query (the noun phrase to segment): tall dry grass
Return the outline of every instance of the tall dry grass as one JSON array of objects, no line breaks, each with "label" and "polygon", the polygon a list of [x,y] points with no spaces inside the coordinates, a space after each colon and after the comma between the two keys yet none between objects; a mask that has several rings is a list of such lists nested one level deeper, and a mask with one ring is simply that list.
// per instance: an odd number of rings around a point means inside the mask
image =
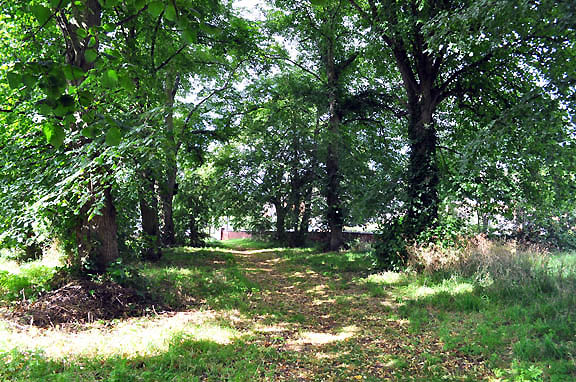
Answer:
[{"label": "tall dry grass", "polygon": [[479,285],[498,289],[506,294],[555,293],[553,292],[570,293],[576,290],[576,268],[572,265],[564,265],[556,262],[555,255],[541,246],[531,245],[522,245],[514,241],[499,241],[491,240],[482,234],[473,237],[461,240],[458,246],[445,247],[436,244],[414,245],[408,248],[409,258],[409,265],[413,268],[426,273],[445,272],[475,279]]}]

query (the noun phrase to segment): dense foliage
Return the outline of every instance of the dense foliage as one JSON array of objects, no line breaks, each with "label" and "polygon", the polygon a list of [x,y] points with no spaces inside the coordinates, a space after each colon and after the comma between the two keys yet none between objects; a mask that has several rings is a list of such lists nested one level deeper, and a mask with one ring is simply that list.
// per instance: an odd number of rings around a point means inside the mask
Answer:
[{"label": "dense foliage", "polygon": [[557,245],[573,245],[575,150],[574,108],[576,99],[574,7],[570,1],[390,1],[360,0],[268,1],[259,20],[250,20],[230,2],[195,0],[53,0],[2,2],[1,25],[0,120],[0,245],[23,251],[25,257],[36,257],[56,239],[68,254],[69,266],[81,272],[102,271],[122,255],[158,261],[162,248],[184,243],[200,246],[208,231],[228,221],[242,228],[276,231],[276,239],[302,246],[309,230],[330,230],[327,248],[334,250],[344,246],[343,231],[350,226],[385,229],[382,258],[391,264],[407,242],[438,240],[468,229]]}]

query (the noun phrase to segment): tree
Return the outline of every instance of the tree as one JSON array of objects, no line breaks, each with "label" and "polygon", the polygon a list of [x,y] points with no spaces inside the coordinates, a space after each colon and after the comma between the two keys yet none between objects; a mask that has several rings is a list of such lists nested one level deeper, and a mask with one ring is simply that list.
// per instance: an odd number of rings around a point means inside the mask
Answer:
[{"label": "tree", "polygon": [[[168,2],[103,1],[89,0],[81,2],[52,2],[50,6],[26,4],[22,1],[11,5],[10,10],[25,16],[13,22],[20,27],[33,29],[37,37],[44,36],[52,42],[44,47],[32,38],[32,31],[24,39],[29,45],[26,60],[15,58],[7,74],[11,87],[19,92],[22,99],[11,112],[25,114],[34,119],[40,112],[45,138],[57,149],[66,151],[69,161],[59,190],[50,189],[42,198],[43,214],[50,216],[75,256],[76,265],[85,261],[92,262],[96,270],[101,271],[118,256],[116,210],[113,199],[118,177],[125,165],[137,163],[145,150],[137,150],[140,146],[163,149],[163,159],[167,165],[164,179],[157,180],[153,161],[146,160],[138,174],[140,181],[127,184],[140,184],[140,204],[144,228],[151,237],[157,234],[156,209],[151,194],[156,192],[155,184],[161,185],[165,225],[168,239],[174,235],[171,226],[171,204],[175,190],[176,162],[178,145],[175,139],[174,117],[177,76],[172,76],[169,82],[157,78],[162,72],[175,73],[195,59],[205,65],[199,68],[210,78],[223,67],[233,66],[234,55],[223,56],[225,50],[244,43],[238,36],[249,27],[235,20],[226,33],[232,38],[224,44],[218,42],[223,30],[217,24],[226,25],[227,20],[221,16],[223,9],[213,2],[195,4],[194,8]],[[144,131],[158,119],[158,106],[164,111],[165,133],[160,146]],[[219,45],[220,57],[203,52],[204,45]],[[7,51],[14,57],[21,53],[7,47]],[[34,25],[29,25],[29,15],[35,15]],[[10,43],[19,39],[10,34]],[[217,68],[207,70],[210,64]],[[182,75],[191,76],[189,70]],[[130,158],[125,163],[119,159]]]},{"label": "tree", "polygon": [[[393,83],[399,78],[403,96],[398,101],[406,110],[406,129],[409,141],[408,192],[405,225],[408,235],[413,237],[435,224],[438,215],[440,174],[438,169],[437,154],[441,130],[438,124],[438,113],[441,107],[450,108],[450,113],[459,113],[459,104],[451,101],[472,99],[481,103],[490,103],[503,111],[507,104],[497,101],[518,89],[512,78],[534,78],[530,86],[534,92],[539,92],[538,75],[534,79],[535,61],[553,57],[556,51],[564,51],[562,44],[570,40],[573,30],[568,34],[566,29],[558,30],[559,23],[553,15],[558,13],[558,6],[551,2],[544,2],[540,4],[490,1],[477,2],[413,1],[402,2],[369,0],[365,1],[349,0],[373,35],[385,50],[382,60],[389,69],[388,79]],[[514,102],[523,102],[522,88]],[[507,82],[503,87],[502,78]],[[442,128],[451,128],[445,124]]]},{"label": "tree", "polygon": [[[19,52],[9,51],[10,57],[14,59],[7,74],[11,88],[17,89],[21,100],[11,111],[20,115],[29,115],[31,119],[39,120],[47,140],[57,148],[62,146],[66,138],[65,130],[78,137],[84,132],[82,120],[91,118],[87,105],[90,101],[91,95],[88,73],[96,71],[94,61],[98,54],[100,29],[102,25],[102,9],[97,1],[85,1],[72,4],[60,2],[49,8],[42,5],[28,6],[20,2],[13,3],[9,9],[20,17],[13,23],[26,31],[23,38],[25,48]],[[107,171],[103,160],[100,165],[84,164],[74,176],[76,183],[85,182],[88,187],[79,207],[63,218],[54,214],[55,218],[65,222],[60,231],[70,240],[76,243],[77,259],[89,257],[97,269],[102,269],[119,255],[116,234],[116,213],[112,202],[111,185],[106,181]],[[90,137],[75,138],[73,149],[78,153],[70,162],[77,165],[80,158],[91,155]],[[59,197],[54,193],[45,197],[44,203],[55,200]],[[38,37],[45,37],[51,44],[39,45]],[[60,48],[65,60],[53,58],[60,56]],[[30,20],[29,15],[34,15],[36,19]],[[10,35],[12,43],[16,36]]]},{"label": "tree", "polygon": [[300,45],[297,60],[293,60],[284,54],[283,58],[308,72],[321,87],[317,95],[318,108],[327,118],[324,135],[326,148],[324,162],[326,172],[323,181],[323,193],[326,199],[326,219],[330,232],[329,250],[338,250],[343,244],[343,230],[345,219],[342,184],[343,178],[341,167],[344,155],[343,128],[342,121],[345,116],[343,105],[345,98],[350,96],[348,86],[354,76],[354,63],[360,54],[353,31],[347,28],[346,22],[349,15],[349,6],[346,1],[337,1],[322,2],[323,6],[283,1],[275,2],[279,9],[268,21],[272,31],[281,35],[292,43]]},{"label": "tree", "polygon": [[[219,182],[223,189],[219,192],[227,197],[223,198],[226,210],[233,211],[234,216],[246,216],[258,221],[267,213],[267,209],[273,207],[275,217],[276,239],[294,245],[302,245],[308,230],[312,207],[312,197],[318,186],[317,179],[319,171],[318,156],[318,144],[319,122],[317,108],[306,96],[306,77],[299,71],[270,77],[253,84],[245,91],[250,97],[241,121],[242,131],[238,137],[221,149],[217,155],[217,165],[220,175]],[[293,235],[287,236],[288,228],[293,231]]]}]

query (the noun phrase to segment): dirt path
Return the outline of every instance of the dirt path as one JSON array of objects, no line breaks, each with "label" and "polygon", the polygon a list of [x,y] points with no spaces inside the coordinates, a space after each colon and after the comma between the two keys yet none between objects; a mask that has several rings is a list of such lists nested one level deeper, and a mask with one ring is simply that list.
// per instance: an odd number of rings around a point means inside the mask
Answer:
[{"label": "dirt path", "polygon": [[[214,374],[200,375],[200,380],[227,381],[225,369],[243,362],[258,364],[259,382],[290,381],[363,381],[368,382],[391,381],[486,381],[492,375],[483,358],[447,348],[441,340],[433,319],[416,328],[406,311],[398,285],[390,284],[376,293],[362,280],[367,276],[358,273],[338,271],[331,262],[338,257],[310,252],[290,252],[286,250],[217,250],[211,252],[181,250],[164,266],[151,269],[156,277],[170,271],[166,280],[183,284],[165,284],[193,295],[205,284],[216,278],[220,284],[213,300],[191,305],[181,312],[162,312],[148,316],[85,324],[73,329],[24,327],[20,328],[3,327],[0,319],[0,345],[8,349],[20,349],[26,354],[33,354],[37,349],[51,359],[66,360],[79,356],[89,359],[118,360],[118,356],[127,359],[147,359],[152,366],[158,357],[171,356],[174,338],[189,338],[188,346],[207,357],[201,361],[214,366]],[[203,340],[221,347],[239,346],[241,350],[222,360],[210,354],[202,353],[206,345]],[[246,294],[243,289],[228,295],[219,288],[237,283],[243,287],[250,284],[246,278],[258,286]],[[258,353],[242,354],[246,344],[253,344]],[[219,303],[218,297],[231,297],[230,302]],[[237,262],[230,260],[232,254]]]},{"label": "dirt path", "polygon": [[444,350],[444,346],[433,332],[423,330],[417,333],[410,329],[410,321],[399,318],[396,299],[392,290],[384,296],[372,297],[364,285],[352,279],[352,275],[323,275],[305,266],[283,258],[279,252],[264,250],[235,252],[239,266],[249,277],[261,286],[261,291],[252,296],[251,305],[255,310],[264,312],[255,316],[254,328],[255,342],[276,348],[287,355],[285,362],[276,365],[277,375],[274,380],[311,381],[342,381],[346,380],[381,381],[483,380],[490,374],[483,359]]}]

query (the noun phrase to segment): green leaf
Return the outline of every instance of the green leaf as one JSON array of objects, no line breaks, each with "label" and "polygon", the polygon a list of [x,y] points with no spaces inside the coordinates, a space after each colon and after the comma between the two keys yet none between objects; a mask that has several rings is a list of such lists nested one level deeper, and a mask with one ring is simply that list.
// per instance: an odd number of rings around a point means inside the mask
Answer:
[{"label": "green leaf", "polygon": [[112,8],[118,5],[119,1],[120,0],[100,0],[101,3],[103,8]]},{"label": "green leaf", "polygon": [[202,18],[202,14],[200,12],[193,8],[188,8],[187,10],[189,13],[191,15],[197,19],[198,20],[200,20]]},{"label": "green leaf", "polygon": [[111,146],[115,146],[119,144],[121,140],[122,133],[120,129],[117,127],[112,127],[107,131],[105,139],[106,144],[110,145]]},{"label": "green leaf", "polygon": [[196,31],[188,28],[183,31],[182,36],[185,42],[189,44],[192,44],[197,42],[197,35]]},{"label": "green leaf", "polygon": [[50,0],[50,7],[54,9],[64,9],[70,2],[70,0]]},{"label": "green leaf", "polygon": [[62,144],[64,140],[65,136],[64,129],[60,126],[55,126],[51,124],[45,124],[43,127],[43,133],[45,134],[47,142],[54,146],[55,148],[59,148]]},{"label": "green leaf", "polygon": [[148,6],[147,10],[150,15],[155,18],[156,18],[161,14],[164,9],[164,5],[162,2],[158,1],[152,1]]},{"label": "green leaf", "polygon": [[116,29],[116,25],[112,23],[107,23],[102,26],[102,28],[103,30],[108,33],[114,31]]},{"label": "green leaf", "polygon": [[11,89],[18,89],[21,85],[22,81],[22,77],[19,74],[11,72],[12,73],[8,73],[7,76],[8,83]]},{"label": "green leaf", "polygon": [[76,35],[77,34],[79,38],[83,39],[87,37],[88,35],[88,31],[82,28],[78,28],[76,31]]},{"label": "green leaf", "polygon": [[36,78],[30,74],[24,74],[23,77],[23,83],[28,87],[33,87],[36,83]]},{"label": "green leaf", "polygon": [[89,111],[82,113],[81,118],[84,122],[88,123],[92,123],[93,122],[95,118],[95,114],[94,111]]},{"label": "green leaf", "polygon": [[93,139],[96,135],[96,131],[95,127],[91,126],[84,128],[81,131],[81,135],[83,135],[85,137]]},{"label": "green leaf", "polygon": [[87,91],[79,91],[78,94],[78,100],[80,104],[81,105],[85,107],[92,105],[94,98],[92,94]]},{"label": "green leaf", "polygon": [[201,23],[203,24],[200,24],[200,29],[204,32],[211,35],[216,35],[220,33],[220,29],[211,25],[205,23]]},{"label": "green leaf", "polygon": [[142,9],[146,4],[146,0],[135,0],[134,3],[134,7],[138,10]]},{"label": "green leaf", "polygon": [[134,83],[131,78],[125,75],[120,78],[120,85],[126,90],[130,92],[131,92],[135,90],[135,86]]},{"label": "green leaf", "polygon": [[50,142],[51,136],[52,138],[54,126],[49,124],[45,124],[42,126],[42,130],[46,138],[47,142]]},{"label": "green leaf", "polygon": [[116,71],[112,69],[110,69],[105,72],[103,77],[102,84],[104,87],[111,88],[115,88],[118,84],[119,78],[118,80],[118,75]]},{"label": "green leaf", "polygon": [[51,116],[53,113],[56,106],[54,101],[49,99],[43,99],[37,103],[38,108],[38,112],[42,115],[47,116]]},{"label": "green leaf", "polygon": [[327,4],[327,0],[310,0],[310,3],[314,6],[325,6]]},{"label": "green leaf", "polygon": [[85,75],[84,71],[80,68],[76,66],[72,65],[67,65],[63,67],[63,69],[64,75],[68,81],[76,81],[81,79]]},{"label": "green leaf", "polygon": [[95,61],[96,60],[98,56],[98,52],[94,49],[87,49],[85,52],[85,58],[87,62],[91,63]]},{"label": "green leaf", "polygon": [[94,48],[96,46],[97,42],[97,41],[96,37],[92,36],[90,38],[87,46],[90,48]]},{"label": "green leaf", "polygon": [[168,20],[173,22],[176,21],[177,17],[177,11],[174,5],[170,4],[166,6],[164,17]]},{"label": "green leaf", "polygon": [[38,20],[40,24],[42,24],[46,23],[51,16],[52,15],[52,11],[48,8],[42,5],[36,4],[38,5],[32,5],[30,9],[33,14]]},{"label": "green leaf", "polygon": [[119,50],[115,49],[106,49],[104,53],[110,57],[107,58],[112,59],[117,59],[121,57],[122,57],[122,53]]}]

